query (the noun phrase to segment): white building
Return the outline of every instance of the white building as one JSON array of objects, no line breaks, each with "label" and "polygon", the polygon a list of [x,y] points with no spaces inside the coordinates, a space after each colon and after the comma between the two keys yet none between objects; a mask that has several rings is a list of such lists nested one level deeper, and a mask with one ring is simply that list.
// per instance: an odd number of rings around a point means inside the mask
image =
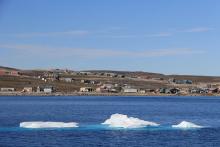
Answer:
[{"label": "white building", "polygon": [[52,93],[54,89],[53,86],[46,86],[43,88],[43,92],[48,93]]},{"label": "white building", "polygon": [[46,93],[52,93],[52,89],[50,88],[45,88],[42,90]]},{"label": "white building", "polygon": [[123,91],[125,93],[137,93],[139,91],[137,89],[133,88],[124,88]]},{"label": "white building", "polygon": [[114,88],[113,84],[104,84],[103,83],[102,88],[109,89],[110,89]]},{"label": "white building", "polygon": [[89,87],[81,87],[80,90],[80,92],[93,92],[95,90],[93,88]]},{"label": "white building", "polygon": [[139,93],[144,94],[146,93],[146,91],[142,89],[143,90],[139,90]]},{"label": "white building", "polygon": [[62,78],[59,80],[64,81],[70,83],[74,80],[71,78]]}]

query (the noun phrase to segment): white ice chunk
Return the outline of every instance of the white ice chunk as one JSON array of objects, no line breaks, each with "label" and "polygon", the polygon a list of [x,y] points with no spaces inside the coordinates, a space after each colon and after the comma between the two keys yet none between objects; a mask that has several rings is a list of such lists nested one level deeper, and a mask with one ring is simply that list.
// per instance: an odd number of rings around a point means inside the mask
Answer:
[{"label": "white ice chunk", "polygon": [[22,122],[20,123],[20,127],[25,128],[71,128],[78,127],[78,123],[74,122],[67,122],[69,123],[61,122],[48,122],[38,121],[35,121],[31,122]]},{"label": "white ice chunk", "polygon": [[109,125],[109,127],[124,128],[140,128],[148,126],[158,126],[160,125],[154,122],[147,121],[132,117],[128,117],[127,115],[119,114],[112,114],[110,118],[108,119],[103,123],[101,124]]},{"label": "white ice chunk", "polygon": [[201,128],[204,126],[200,126],[193,123],[192,122],[182,121],[182,122],[176,125],[172,125],[173,128],[179,128],[184,129],[197,128]]}]

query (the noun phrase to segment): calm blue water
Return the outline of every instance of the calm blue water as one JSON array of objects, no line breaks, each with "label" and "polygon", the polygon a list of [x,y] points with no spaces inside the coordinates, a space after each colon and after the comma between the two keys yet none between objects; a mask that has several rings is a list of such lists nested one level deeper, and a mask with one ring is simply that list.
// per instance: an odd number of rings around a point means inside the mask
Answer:
[{"label": "calm blue water", "polygon": [[[75,147],[86,146],[92,147],[93,146],[116,146],[120,147],[124,146],[129,147],[149,146],[162,147],[166,146],[205,147],[220,146],[220,97],[21,97],[0,97],[0,147],[35,147],[39,146],[54,147],[66,147],[71,146]],[[161,124],[161,127],[157,128],[148,128],[131,130],[121,129],[114,129],[103,127],[100,123],[104,122],[110,115],[115,113],[119,113],[149,121],[153,121]],[[72,121],[80,123],[80,128],[64,129],[25,129],[19,128],[19,123],[26,121],[53,121],[70,122]],[[201,129],[184,130],[172,129],[170,126],[178,123],[184,120],[208,127]]]}]

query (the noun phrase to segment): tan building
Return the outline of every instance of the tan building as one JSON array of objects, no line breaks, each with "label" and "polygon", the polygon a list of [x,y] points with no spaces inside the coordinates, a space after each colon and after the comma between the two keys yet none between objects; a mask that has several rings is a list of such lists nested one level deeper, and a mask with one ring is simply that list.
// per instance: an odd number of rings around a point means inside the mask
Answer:
[{"label": "tan building", "polygon": [[33,88],[31,87],[24,87],[23,92],[29,92],[27,93],[33,92]]}]

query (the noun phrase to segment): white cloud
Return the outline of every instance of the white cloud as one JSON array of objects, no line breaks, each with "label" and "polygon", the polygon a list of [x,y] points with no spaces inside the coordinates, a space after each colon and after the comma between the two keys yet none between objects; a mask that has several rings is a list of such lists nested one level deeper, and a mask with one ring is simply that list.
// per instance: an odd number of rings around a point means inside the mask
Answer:
[{"label": "white cloud", "polygon": [[124,39],[129,38],[135,38],[139,36],[135,35],[129,34],[131,35],[104,35],[101,37],[112,38],[121,39],[119,38],[123,39],[126,38]]},{"label": "white cloud", "polygon": [[9,34],[8,35],[8,36],[19,37],[52,37],[67,36],[75,36],[79,37],[89,35],[89,32],[85,30],[69,30],[71,31],[55,32],[37,32],[25,33]]},{"label": "white cloud", "polygon": [[195,27],[197,28],[186,29],[188,30],[184,30],[181,32],[193,33],[206,32],[213,30],[213,28],[205,27]]},{"label": "white cloud", "polygon": [[145,36],[149,37],[168,37],[172,36],[172,33],[168,32],[163,32],[161,33],[154,34],[148,35]]},{"label": "white cloud", "polygon": [[12,51],[13,52],[21,52],[21,53],[25,52],[27,55],[38,56],[43,57],[41,56],[48,57],[56,58],[59,57],[76,57],[91,58],[112,57],[125,57],[140,58],[153,57],[174,56],[181,55],[200,54],[205,53],[204,51],[200,50],[195,50],[184,48],[169,49],[143,50],[136,50],[132,51],[130,50],[110,49],[95,49],[89,48],[91,49],[85,48],[71,48],[57,47],[53,47],[34,45],[0,45],[1,50],[2,49],[8,49]]},{"label": "white cloud", "polygon": [[110,35],[108,34],[100,35],[101,37],[110,38],[122,39],[133,38],[149,38],[164,37],[168,37],[172,36],[172,33],[166,32],[164,33],[147,34],[143,35],[145,34],[138,34],[140,35],[134,34],[122,34]]},{"label": "white cloud", "polygon": [[5,34],[1,34],[1,36],[5,36],[22,38],[43,37],[70,37],[68,36],[77,37],[84,37],[86,36],[106,38],[124,39],[133,38],[143,38],[148,37],[146,38],[166,37],[170,37],[176,34],[181,33],[192,33],[207,32],[213,30],[213,28],[207,27],[197,27],[183,30],[166,32],[162,32],[150,34],[130,34],[128,33],[124,34],[119,31],[123,29],[118,27],[114,27],[109,29],[103,30],[89,30],[91,31],[85,30],[75,30],[48,32],[35,32],[23,33]]}]

